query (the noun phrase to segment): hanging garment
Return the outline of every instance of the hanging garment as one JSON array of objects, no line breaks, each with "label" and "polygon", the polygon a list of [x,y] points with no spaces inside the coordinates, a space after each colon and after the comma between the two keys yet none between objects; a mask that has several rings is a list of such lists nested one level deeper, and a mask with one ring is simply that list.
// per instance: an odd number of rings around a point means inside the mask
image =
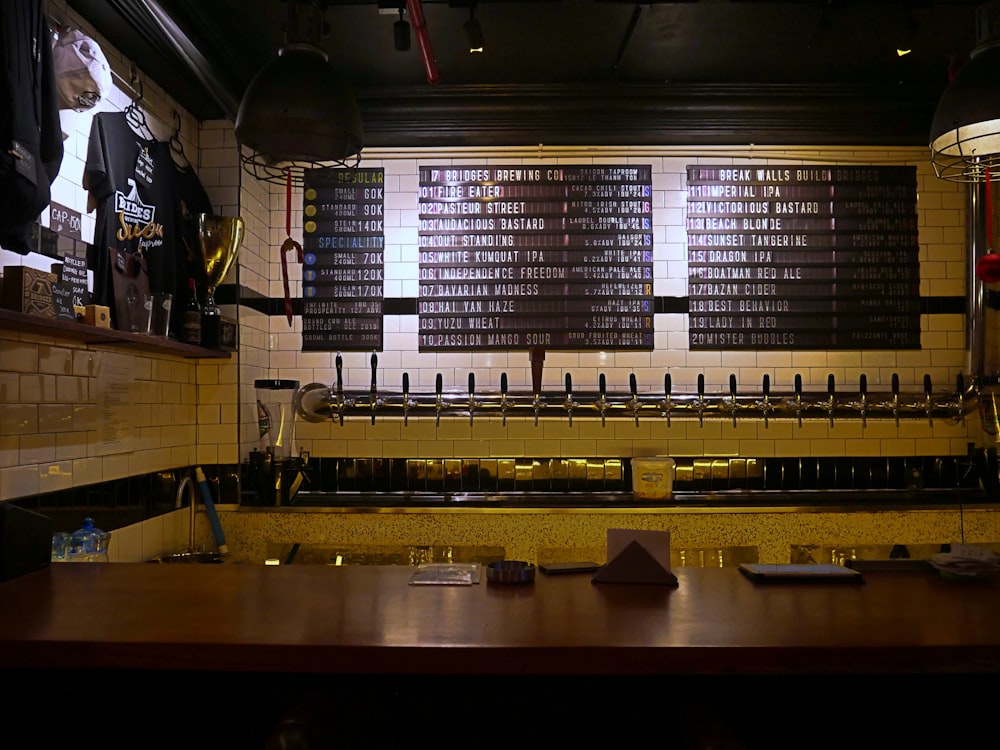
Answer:
[{"label": "hanging garment", "polygon": [[0,183],[3,187],[3,199],[0,203],[0,246],[24,254],[33,250],[32,229],[42,211],[50,202],[50,187],[59,172],[63,156],[63,148],[44,0],[3,0],[0,4],[0,63],[4,67],[0,76]]},{"label": "hanging garment", "polygon": [[89,191],[88,208],[97,210],[94,242],[88,249],[88,267],[94,271],[93,303],[111,307],[115,327],[121,330],[129,329],[127,290],[173,293],[170,331],[179,332],[189,277],[200,277],[193,263],[192,243],[197,241],[197,213],[212,213],[211,202],[192,167],[179,167],[173,160],[169,143],[145,139],[135,133],[123,113],[98,113],[93,120],[83,181],[83,186]]}]

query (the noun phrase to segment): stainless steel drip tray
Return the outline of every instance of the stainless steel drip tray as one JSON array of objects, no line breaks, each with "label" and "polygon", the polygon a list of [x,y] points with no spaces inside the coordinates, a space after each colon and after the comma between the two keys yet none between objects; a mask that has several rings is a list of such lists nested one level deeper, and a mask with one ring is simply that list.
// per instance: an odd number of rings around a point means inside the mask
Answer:
[{"label": "stainless steel drip tray", "polygon": [[507,492],[485,493],[361,492],[299,492],[290,504],[294,507],[604,507],[782,507],[837,506],[886,507],[975,504],[991,502],[985,492],[979,489],[916,489],[894,490],[740,490],[709,492],[675,491],[670,499],[654,501],[634,498],[632,492]]}]

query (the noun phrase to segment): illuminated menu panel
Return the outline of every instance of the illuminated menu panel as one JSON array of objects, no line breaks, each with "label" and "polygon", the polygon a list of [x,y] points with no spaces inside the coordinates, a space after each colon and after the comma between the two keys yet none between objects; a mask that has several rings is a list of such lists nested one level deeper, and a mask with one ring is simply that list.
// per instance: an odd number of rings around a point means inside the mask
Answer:
[{"label": "illuminated menu panel", "polygon": [[651,167],[630,165],[538,166],[472,166],[421,167],[419,178],[419,349],[423,351],[522,349],[537,346],[554,349],[653,349],[652,207]]},{"label": "illuminated menu panel", "polygon": [[687,208],[689,307],[689,345],[692,350],[745,349],[919,349],[920,345],[920,318],[916,175],[915,167],[868,166],[739,167],[689,166]]},{"label": "illuminated menu panel", "polygon": [[384,170],[379,168],[307,170],[304,175],[303,280],[302,349],[306,351],[365,350],[381,350],[383,343],[384,253]]}]

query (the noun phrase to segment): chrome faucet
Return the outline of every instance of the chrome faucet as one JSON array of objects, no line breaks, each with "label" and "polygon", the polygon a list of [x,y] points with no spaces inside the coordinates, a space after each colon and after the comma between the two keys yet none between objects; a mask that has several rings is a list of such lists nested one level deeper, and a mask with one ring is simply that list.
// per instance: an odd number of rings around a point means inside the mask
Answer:
[{"label": "chrome faucet", "polygon": [[606,377],[604,373],[599,374],[599,397],[596,403],[601,415],[602,427],[606,426],[606,411],[608,407],[608,403],[606,397]]},{"label": "chrome faucet", "polygon": [[506,372],[501,374],[500,383],[500,387],[501,395],[500,404],[502,420],[502,425],[506,426],[506,421],[507,411],[509,407],[508,400],[508,380]]},{"label": "chrome faucet", "polygon": [[571,427],[572,423],[572,418],[573,410],[579,405],[572,399],[572,377],[570,373],[566,373],[565,378],[565,385],[566,395],[564,403],[564,408],[567,410],[568,422]]},{"label": "chrome faucet", "polygon": [[631,398],[628,404],[629,411],[632,411],[636,427],[639,427],[639,410],[642,408],[637,395],[637,380],[635,374],[631,372],[630,377],[630,384]]},{"label": "chrome faucet", "polygon": [[670,374],[666,373],[664,376],[664,400],[661,405],[662,411],[662,415],[666,418],[668,428],[670,425],[670,413],[672,408],[671,397],[672,383]]},{"label": "chrome faucet", "polygon": [[964,406],[965,392],[965,381],[962,373],[958,373],[956,377],[957,406],[958,412],[957,419],[961,421],[964,425],[965,419],[964,414],[965,410]]}]

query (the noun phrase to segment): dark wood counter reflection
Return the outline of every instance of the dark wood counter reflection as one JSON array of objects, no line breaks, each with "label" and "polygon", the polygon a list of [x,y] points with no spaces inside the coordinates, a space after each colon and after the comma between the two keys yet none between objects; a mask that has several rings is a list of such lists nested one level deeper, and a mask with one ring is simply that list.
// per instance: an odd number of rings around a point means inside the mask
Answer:
[{"label": "dark wood counter reflection", "polygon": [[830,584],[753,585],[734,569],[678,568],[679,588],[591,583],[589,575],[539,576],[533,585],[507,587],[484,582],[471,587],[407,586],[413,568],[225,565],[62,564],[0,584],[0,668],[86,668],[378,674],[832,674],[836,673],[989,672],[1000,668],[1000,582],[950,581],[932,572],[869,572],[864,585]]}]

